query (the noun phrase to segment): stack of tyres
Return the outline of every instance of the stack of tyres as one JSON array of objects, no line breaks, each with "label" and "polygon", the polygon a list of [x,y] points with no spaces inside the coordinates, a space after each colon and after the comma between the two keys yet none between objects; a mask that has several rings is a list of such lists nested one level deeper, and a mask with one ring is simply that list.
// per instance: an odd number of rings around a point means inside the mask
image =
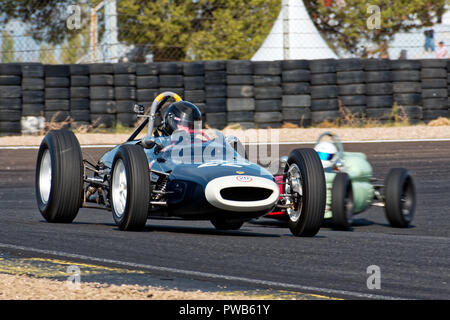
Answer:
[{"label": "stack of tyres", "polygon": [[0,64],[0,135],[16,134],[21,132],[21,126],[20,126],[22,98],[21,77],[21,66],[18,64],[8,64]]},{"label": "stack of tyres", "polygon": [[204,62],[190,62],[192,63],[187,63],[183,66],[184,80],[184,95],[183,99],[190,102],[194,103],[200,110],[202,114],[202,121],[204,124],[206,120],[205,109],[205,101],[206,97],[204,83]]},{"label": "stack of tyres", "polygon": [[[38,133],[45,127],[44,108],[44,67],[42,64],[34,63],[29,63],[25,64],[22,64],[22,105],[21,128],[21,133],[28,134]],[[12,104],[12,110],[17,110],[17,105]],[[16,103],[21,103],[18,98]],[[0,110],[1,108],[1,101],[0,103]]]},{"label": "stack of tyres", "polygon": [[[252,77],[253,71],[253,65],[251,61],[245,60],[228,60],[226,69],[227,77],[227,123],[232,124],[239,123],[242,128],[254,128],[254,113],[255,107],[254,92],[254,88],[253,84],[236,84],[235,78],[240,77],[244,78],[247,77]],[[233,81],[228,82],[228,78]]]},{"label": "stack of tyres", "polygon": [[447,61],[447,76],[448,92],[448,118],[450,118],[450,59],[448,60]]},{"label": "stack of tyres", "polygon": [[[366,91],[364,67],[361,59],[344,59],[336,61],[336,70],[338,90],[338,100],[339,112],[344,118],[348,116],[352,117],[361,118],[365,116],[366,102]],[[370,87],[369,90],[378,89],[377,87]]]},{"label": "stack of tyres", "polygon": [[204,66],[205,74],[204,79],[206,102],[205,108],[206,114],[206,125],[215,129],[223,129],[227,124],[227,84],[226,61],[220,60],[211,60],[209,61],[205,61]]},{"label": "stack of tyres", "polygon": [[372,59],[363,60],[366,80],[366,117],[370,120],[375,120],[379,122],[384,123],[391,119],[393,102],[392,87],[392,73],[390,60]]},{"label": "stack of tyres", "polygon": [[159,92],[170,91],[176,93],[182,97],[184,97],[184,88],[183,63],[179,62],[158,62],[159,80]]},{"label": "stack of tyres", "polygon": [[70,112],[69,114],[70,106],[70,67],[67,65],[44,65],[45,77],[45,101],[44,114],[46,122],[50,123],[50,127],[60,128],[62,127],[66,128],[70,126]]},{"label": "stack of tyres", "polygon": [[448,117],[448,97],[447,74],[447,60],[443,59],[428,59],[426,60],[421,60],[421,78],[422,90],[423,120],[426,122],[441,117]]},{"label": "stack of tyres", "polygon": [[75,129],[90,128],[90,99],[89,86],[90,82],[89,73],[89,65],[75,64],[70,66],[70,116],[72,120],[71,127]]},{"label": "stack of tyres", "polygon": [[[283,122],[293,123],[304,127],[311,125],[311,115],[310,76],[309,64],[307,60],[284,60],[281,62],[282,72],[282,92],[281,107]],[[262,110],[262,102],[259,106],[259,110]],[[276,103],[274,99],[270,104]]]},{"label": "stack of tyres", "polygon": [[144,106],[147,110],[151,105],[154,100],[158,94],[159,85],[158,68],[157,63],[137,63],[136,66],[136,91],[137,103]]},{"label": "stack of tyres", "polygon": [[391,62],[392,72],[392,78],[393,82],[392,87],[394,101],[397,107],[396,114],[400,119],[407,118],[410,123],[418,123],[422,118],[421,93],[420,73],[421,63],[417,60],[396,60]]},{"label": "stack of tyres", "polygon": [[115,126],[116,118],[116,102],[114,96],[114,89],[113,64],[107,63],[100,64],[100,63],[89,64],[90,82],[90,112],[91,124],[93,127],[110,128]]},{"label": "stack of tyres", "polygon": [[262,61],[260,62],[254,62],[253,66],[254,68],[253,75],[255,106],[254,123],[257,128],[278,128],[282,126],[283,116],[281,112],[281,99],[282,95],[281,80],[281,61],[272,61],[266,62]]},{"label": "stack of tyres", "polygon": [[133,127],[137,119],[136,115],[134,112],[134,107],[137,98],[136,91],[136,64],[132,63],[118,63],[113,65],[114,73],[114,92],[116,103],[116,110],[117,112],[116,117],[117,123],[127,127]]},{"label": "stack of tyres", "polygon": [[339,110],[337,96],[338,94],[337,89],[336,60],[330,59],[323,59],[319,60],[314,60],[310,61],[311,81],[311,107],[312,123],[320,123],[324,121],[333,121],[339,118]]}]

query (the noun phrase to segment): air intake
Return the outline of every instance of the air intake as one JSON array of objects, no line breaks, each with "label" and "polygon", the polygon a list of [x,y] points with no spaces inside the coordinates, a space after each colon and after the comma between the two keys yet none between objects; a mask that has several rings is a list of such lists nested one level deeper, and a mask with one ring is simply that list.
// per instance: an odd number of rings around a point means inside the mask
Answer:
[{"label": "air intake", "polygon": [[237,201],[257,201],[264,200],[270,197],[273,191],[269,189],[257,187],[228,187],[220,190],[220,194],[222,198],[226,200]]}]

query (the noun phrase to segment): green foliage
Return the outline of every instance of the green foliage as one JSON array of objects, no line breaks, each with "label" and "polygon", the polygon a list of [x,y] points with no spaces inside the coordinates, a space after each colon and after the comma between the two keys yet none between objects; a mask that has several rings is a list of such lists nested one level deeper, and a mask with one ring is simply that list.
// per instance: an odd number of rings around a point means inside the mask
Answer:
[{"label": "green foliage", "polygon": [[1,58],[1,62],[4,63],[14,62],[14,40],[11,35],[8,31],[4,30],[2,33],[2,41],[1,52],[2,50]]},{"label": "green foliage", "polygon": [[[364,45],[371,42],[377,44],[381,53],[388,42],[392,40],[395,34],[399,32],[405,32],[423,26],[432,26],[445,11],[446,0],[373,0],[369,1],[365,0],[345,0],[345,6],[339,6],[338,1],[332,1],[332,6],[326,7],[324,1],[310,0],[303,0],[315,24],[318,29],[328,42],[335,50],[341,48],[355,54],[363,56],[367,53]],[[372,29],[368,28],[367,19],[375,13],[368,12],[368,7],[372,5],[377,5],[380,9],[380,29]]]}]

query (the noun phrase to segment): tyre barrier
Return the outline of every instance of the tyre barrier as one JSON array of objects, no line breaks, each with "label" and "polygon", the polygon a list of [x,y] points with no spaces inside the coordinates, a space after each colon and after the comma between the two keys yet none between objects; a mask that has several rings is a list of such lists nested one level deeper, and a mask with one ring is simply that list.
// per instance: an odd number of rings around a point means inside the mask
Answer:
[{"label": "tyre barrier", "polygon": [[353,59],[295,60],[253,62],[245,60],[219,60],[187,62],[122,63],[115,64],[105,63],[62,65],[45,65],[38,63],[10,63],[0,64],[0,134],[39,133],[44,126],[55,125],[61,127],[112,127],[119,123],[126,127],[132,127],[138,121],[132,109],[135,102],[148,107],[159,92],[173,91],[197,105],[203,113],[203,120],[210,127],[221,129],[230,124],[238,123],[244,128],[278,128],[286,121],[302,127],[328,120],[342,119],[347,113],[360,118],[365,117],[383,122],[405,117],[412,123],[425,122],[441,117],[449,117],[450,69],[450,60],[400,60]]}]

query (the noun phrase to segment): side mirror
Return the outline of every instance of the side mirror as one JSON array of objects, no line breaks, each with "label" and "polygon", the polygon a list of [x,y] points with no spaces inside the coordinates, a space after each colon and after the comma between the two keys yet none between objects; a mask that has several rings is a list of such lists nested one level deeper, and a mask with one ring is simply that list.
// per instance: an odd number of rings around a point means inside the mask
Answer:
[{"label": "side mirror", "polygon": [[283,169],[284,169],[287,163],[288,159],[288,157],[287,156],[283,156],[281,157],[280,158],[280,168]]}]

